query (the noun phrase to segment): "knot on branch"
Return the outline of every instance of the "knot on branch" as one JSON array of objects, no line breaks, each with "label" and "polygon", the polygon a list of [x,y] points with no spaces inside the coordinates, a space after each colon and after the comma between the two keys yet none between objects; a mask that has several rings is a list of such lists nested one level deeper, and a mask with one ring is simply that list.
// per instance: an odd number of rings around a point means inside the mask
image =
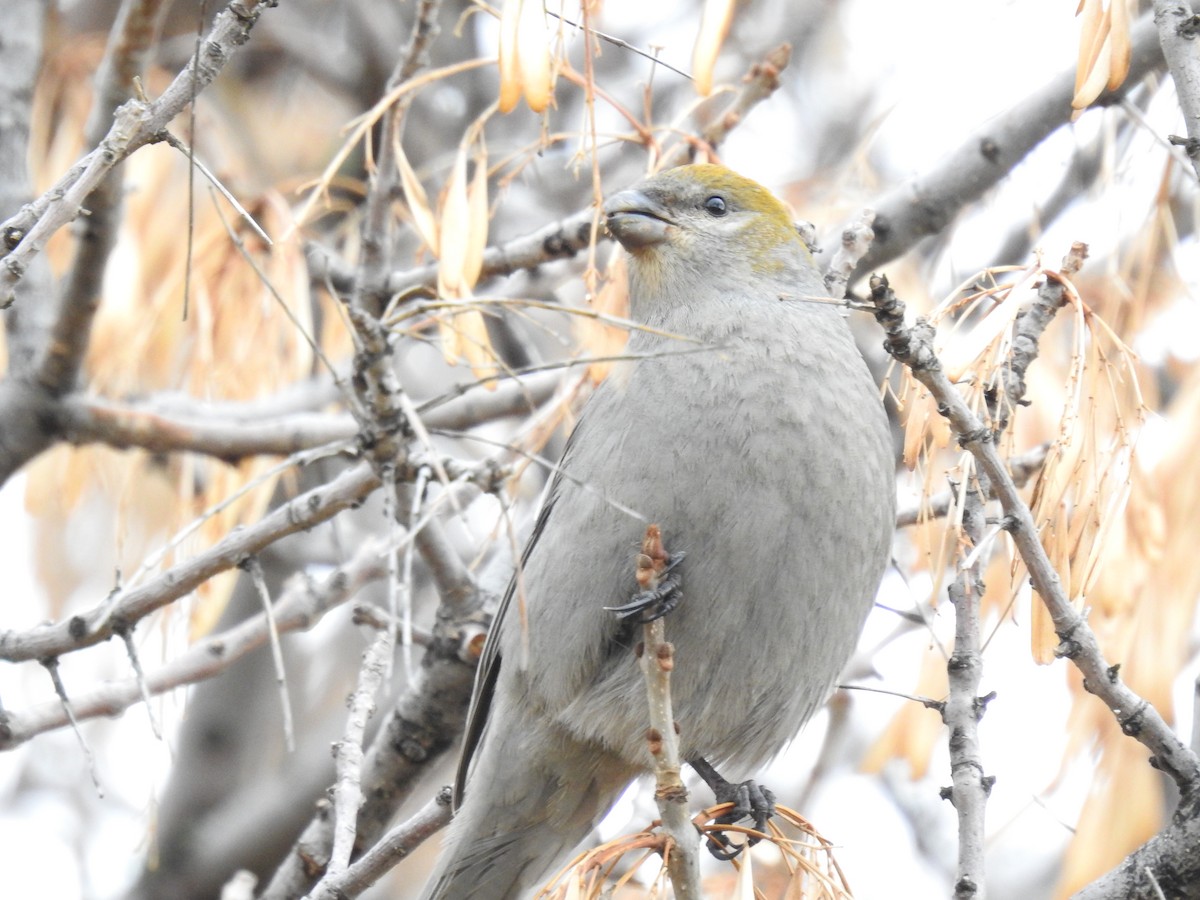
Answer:
[{"label": "knot on branch", "polygon": [[995,691],[988,692],[988,694],[978,697],[973,701],[974,713],[976,721],[981,721],[986,711],[988,704],[998,696]]},{"label": "knot on branch", "polygon": [[1200,33],[1200,15],[1193,15],[1182,20],[1178,25],[1176,31],[1179,36],[1187,40],[1194,40]]},{"label": "knot on branch", "polygon": [[1137,737],[1141,732],[1143,728],[1145,713],[1148,706],[1148,701],[1142,700],[1131,714],[1127,716],[1120,717],[1119,722],[1123,733],[1128,736]]},{"label": "knot on branch", "polygon": [[918,318],[910,328],[904,322],[905,305],[893,292],[886,277],[874,275],[869,279],[871,304],[875,307],[875,318],[887,334],[883,347],[889,355],[916,372],[937,370],[941,366],[932,348],[932,342],[935,330],[925,318]]},{"label": "knot on branch", "polygon": [[978,891],[978,886],[974,880],[969,876],[963,876],[955,883],[955,897],[974,896]]},{"label": "knot on branch", "polygon": [[1167,139],[1170,144],[1182,147],[1189,158],[1196,158],[1200,153],[1200,139],[1175,135],[1168,135]]},{"label": "knot on branch", "polygon": [[1064,639],[1055,648],[1053,652],[1056,658],[1074,659],[1079,653],[1081,649],[1081,645],[1076,641],[1069,639]]},{"label": "knot on branch", "polygon": [[993,438],[993,434],[990,428],[984,427],[960,434],[958,438],[959,445],[966,449],[970,444],[977,443],[986,443],[991,442]]}]

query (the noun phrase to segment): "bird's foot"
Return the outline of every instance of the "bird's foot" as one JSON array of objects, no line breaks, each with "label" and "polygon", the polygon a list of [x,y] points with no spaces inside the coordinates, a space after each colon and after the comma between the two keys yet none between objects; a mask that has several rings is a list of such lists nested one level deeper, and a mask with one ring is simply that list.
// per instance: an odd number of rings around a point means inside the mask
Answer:
[{"label": "bird's foot", "polygon": [[[718,804],[733,803],[732,810],[713,821],[718,826],[734,824],[744,818],[752,819],[756,831],[765,832],[769,820],[775,813],[775,796],[772,792],[751,779],[737,784],[725,780],[703,757],[695,757],[688,762],[713,791]],[[751,835],[744,844],[735,844],[719,830],[705,833],[711,842],[709,848],[711,854],[720,860],[729,860],[739,855],[746,846],[753,846],[761,839]]]},{"label": "bird's foot", "polygon": [[685,553],[679,552],[670,555],[655,587],[634,594],[629,603],[615,607],[605,607],[606,610],[614,613],[618,619],[626,620],[638,615],[635,624],[647,624],[665,616],[677,607],[682,597],[682,592],[679,574],[675,570],[685,557]]}]

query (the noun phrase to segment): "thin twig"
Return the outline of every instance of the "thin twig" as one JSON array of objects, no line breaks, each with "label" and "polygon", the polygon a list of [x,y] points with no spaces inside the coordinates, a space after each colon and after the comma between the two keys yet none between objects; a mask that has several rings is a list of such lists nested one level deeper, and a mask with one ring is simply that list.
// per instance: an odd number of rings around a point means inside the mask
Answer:
[{"label": "thin twig", "polygon": [[121,630],[120,635],[125,645],[127,654],[134,673],[140,699],[145,706],[153,734],[158,740],[162,740],[162,732],[151,701],[151,692],[146,680],[133,639],[132,630]]},{"label": "thin twig", "polygon": [[59,663],[57,657],[47,657],[40,661],[50,676],[55,692],[59,699],[61,707],[75,734],[85,758],[91,779],[99,797],[104,798],[104,792],[99,779],[95,758],[82,733],[59,672]]},{"label": "thin twig", "polygon": [[274,609],[262,566],[257,556],[252,556],[241,562],[240,567],[248,571],[262,606],[268,628],[269,644],[279,692],[285,745],[288,753],[294,752],[295,747],[292,711],[278,628],[276,624]]}]

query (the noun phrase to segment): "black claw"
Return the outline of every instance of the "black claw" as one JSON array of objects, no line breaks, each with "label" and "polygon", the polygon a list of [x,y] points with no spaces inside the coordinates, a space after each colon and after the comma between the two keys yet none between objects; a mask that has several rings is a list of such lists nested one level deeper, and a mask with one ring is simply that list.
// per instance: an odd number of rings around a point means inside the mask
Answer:
[{"label": "black claw", "polygon": [[682,598],[680,579],[673,571],[685,557],[685,553],[680,552],[671,555],[660,577],[660,582],[655,588],[635,594],[629,603],[615,607],[604,607],[608,611],[615,613],[618,618],[624,620],[637,615],[636,624],[648,624],[666,615],[676,608]]},{"label": "black claw", "polygon": [[717,859],[723,861],[731,860],[739,856],[747,844],[733,844],[723,832],[717,831],[709,831],[704,834],[709,840],[708,848],[711,855]]},{"label": "black claw", "polygon": [[[756,831],[765,832],[769,821],[775,814],[775,796],[773,792],[751,780],[735,784],[726,780],[703,758],[697,757],[689,761],[692,767],[712,789],[718,804],[733,803],[731,810],[715,820],[714,824],[719,826],[732,825],[744,818],[751,818]],[[755,836],[748,836],[744,844],[735,845],[720,831],[705,833],[711,842],[709,846],[710,853],[718,859],[727,860],[734,858],[747,846],[752,846],[762,839]]]}]

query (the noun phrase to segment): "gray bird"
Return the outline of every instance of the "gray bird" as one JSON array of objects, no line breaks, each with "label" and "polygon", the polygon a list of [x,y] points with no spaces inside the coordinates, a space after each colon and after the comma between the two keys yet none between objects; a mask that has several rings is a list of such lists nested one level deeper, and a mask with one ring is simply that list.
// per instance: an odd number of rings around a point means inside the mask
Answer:
[{"label": "gray bird", "polygon": [[893,455],[888,425],[876,387],[838,308],[804,299],[824,297],[824,285],[784,206],[763,187],[718,165],[693,165],[665,171],[605,204],[608,231],[628,250],[631,316],[652,330],[633,331],[627,352],[638,359],[620,363],[584,405],[523,556],[523,598],[510,587],[483,652],[456,789],[462,798],[425,897],[445,900],[517,898],[527,896],[600,819],[631,780],[650,769],[646,690],[632,650],[642,629],[610,609],[627,605],[635,591],[633,560],[647,523],[660,525],[667,549],[683,558],[671,573],[681,584],[665,626],[676,653],[671,686],[683,757],[705,773],[708,764],[745,774],[768,762],[824,702],[853,650],[889,557],[894,517]]}]

